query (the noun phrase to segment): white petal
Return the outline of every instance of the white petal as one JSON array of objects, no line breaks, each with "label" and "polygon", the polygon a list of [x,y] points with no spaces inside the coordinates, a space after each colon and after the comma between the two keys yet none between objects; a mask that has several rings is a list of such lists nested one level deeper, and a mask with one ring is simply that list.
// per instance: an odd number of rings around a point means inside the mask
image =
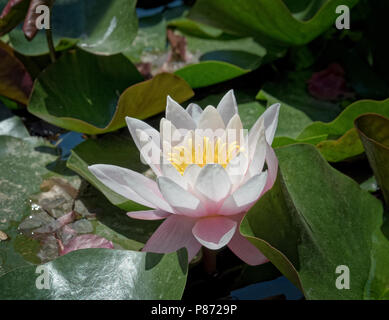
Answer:
[{"label": "white petal", "polygon": [[184,178],[171,163],[165,163],[167,164],[162,164],[162,168],[163,176],[168,178],[172,180],[177,184],[182,187],[182,188],[187,189],[187,183],[185,179]]},{"label": "white petal", "polygon": [[172,123],[172,122],[164,118],[162,118],[160,122],[160,130],[161,140],[164,141],[171,143],[172,147],[179,143],[182,139],[183,137],[180,132]]},{"label": "white petal", "polygon": [[201,167],[195,164],[191,164],[185,169],[184,174],[183,176],[186,181],[187,185],[191,186],[192,188],[194,187],[197,180],[197,178],[201,170]]},{"label": "white petal", "polygon": [[229,177],[232,185],[232,189],[231,192],[234,192],[235,190],[240,184],[242,182],[245,175],[247,171],[249,163],[249,159],[247,154],[243,152],[241,152],[232,159],[228,164],[225,170],[228,174]]},{"label": "white petal", "polygon": [[234,115],[238,113],[238,109],[236,100],[234,95],[233,90],[229,90],[224,96],[219,103],[217,107],[217,110],[223,120],[225,125],[227,125],[230,120]]},{"label": "white petal", "polygon": [[251,162],[249,166],[249,171],[250,177],[261,173],[265,162],[266,153],[267,147],[267,143],[264,135],[263,135],[259,137],[259,140],[256,146]]},{"label": "white petal", "polygon": [[188,113],[192,118],[195,122],[197,124],[203,111],[201,107],[198,105],[194,103],[190,103],[187,108],[186,110]]},{"label": "white petal", "polygon": [[194,121],[191,116],[187,113],[185,109],[176,102],[169,96],[167,98],[166,116],[167,120],[171,121],[177,129],[184,129],[193,130],[197,127]]},{"label": "white petal", "polygon": [[158,185],[160,190],[164,197],[175,210],[177,213],[192,217],[197,217],[205,215],[205,210],[202,204],[199,199],[192,194],[181,187],[169,178],[163,177],[158,177]]},{"label": "white petal", "polygon": [[195,187],[197,192],[199,192],[202,196],[208,200],[216,203],[226,198],[231,190],[231,183],[229,179],[228,175],[226,171],[221,165],[217,164],[208,164],[202,168],[197,178]]},{"label": "white petal", "polygon": [[261,116],[256,122],[249,132],[248,143],[249,153],[250,159],[252,159],[254,155],[258,142],[260,141],[262,137],[265,137],[265,129],[264,120]]},{"label": "white petal", "polygon": [[159,164],[161,154],[160,145],[160,136],[159,132],[144,122],[134,118],[126,117],[126,122],[131,135],[136,145],[139,150],[142,157],[147,163],[151,168],[157,176],[161,175],[161,170]]},{"label": "white petal", "polygon": [[219,128],[219,131],[225,129],[225,126],[223,121],[220,115],[217,111],[213,106],[207,106],[201,115],[201,116],[198,123],[198,129],[204,129],[202,130],[210,129],[214,131],[218,130]]},{"label": "white petal", "polygon": [[158,208],[168,212],[174,212],[170,206],[164,199],[155,182],[141,174],[131,170],[117,166],[101,164],[97,164],[88,167],[89,170],[105,185],[117,193],[131,200],[152,208]]},{"label": "white petal", "polygon": [[222,206],[219,211],[219,215],[233,215],[241,213],[246,211],[251,205],[257,201],[261,194],[266,184],[267,178],[267,171],[255,176],[250,179],[225,200]]},{"label": "white petal", "polygon": [[278,123],[278,120],[280,105],[279,103],[276,103],[266,109],[266,110],[257,121],[254,125],[250,132],[255,128],[258,122],[262,119],[263,119],[265,128],[266,138],[267,142],[271,147],[277,127]]}]

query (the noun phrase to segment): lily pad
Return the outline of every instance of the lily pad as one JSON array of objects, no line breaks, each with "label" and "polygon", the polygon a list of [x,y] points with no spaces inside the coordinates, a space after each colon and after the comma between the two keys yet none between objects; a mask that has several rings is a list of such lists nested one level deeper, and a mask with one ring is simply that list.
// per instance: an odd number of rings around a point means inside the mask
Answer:
[{"label": "lily pad", "polygon": [[251,71],[250,69],[244,69],[234,65],[226,62],[216,61],[206,61],[195,64],[191,64],[184,67],[176,71],[175,74],[181,77],[188,82],[189,85],[193,88],[199,88],[204,87],[228,80],[232,79],[245,74]]},{"label": "lily pad", "polygon": [[[241,232],[268,257],[273,264],[296,285],[300,287],[307,299],[388,299],[389,277],[388,262],[389,243],[381,231],[383,220],[383,210],[381,202],[365,191],[354,181],[331,167],[313,146],[302,144],[296,144],[276,149],[276,153],[279,161],[280,172],[275,186],[260,199],[248,213],[241,224]],[[350,290],[339,290],[336,286],[336,279],[340,276],[336,272],[338,266],[347,266],[350,271]]]},{"label": "lily pad", "polygon": [[15,55],[12,48],[6,44],[0,41],[0,62],[1,60],[0,69],[0,95],[24,104],[27,104],[32,87],[33,83],[31,77],[26,69],[22,63]]},{"label": "lily pad", "polygon": [[43,180],[42,176],[50,172],[47,166],[56,160],[58,156],[57,151],[48,143],[41,139],[32,137],[22,139],[9,136],[0,136],[0,167],[8,170],[1,170],[0,175],[0,229],[8,235],[9,239],[6,241],[0,241],[0,274],[4,274],[16,267],[20,267],[29,263],[27,260],[35,262],[34,253],[30,250],[37,244],[27,238],[21,238],[17,229],[20,221],[31,213],[31,209],[28,199],[30,195],[39,191],[40,184]]},{"label": "lily pad", "polygon": [[359,117],[355,120],[355,125],[358,131],[371,167],[372,167],[374,174],[383,193],[386,204],[389,205],[389,118],[376,114],[366,114]]},{"label": "lily pad", "polygon": [[353,126],[353,123],[356,118],[362,114],[371,112],[380,114],[384,116],[389,116],[389,99],[381,101],[367,100],[360,100],[348,106],[337,118],[332,121],[327,123],[321,122],[314,122],[306,127],[297,137],[299,139],[305,139],[321,135],[327,135],[327,140],[320,142],[317,146],[328,161],[337,162],[357,156],[363,153],[363,148],[360,140]]},{"label": "lily pad", "polygon": [[81,50],[68,52],[55,63],[47,68],[38,78],[35,82],[28,109],[33,114],[53,124],[66,129],[91,134],[99,134],[116,130],[121,127],[125,126],[125,116],[137,117],[143,119],[161,112],[165,108],[167,95],[171,95],[175,99],[181,102],[191,97],[193,93],[185,81],[176,76],[169,74],[161,74],[150,80],[142,82],[142,77],[131,62],[122,55],[115,55],[107,57],[93,55]]},{"label": "lily pad", "polygon": [[338,5],[345,5],[351,8],[359,1],[355,0],[330,0],[324,2],[320,0],[314,0],[295,3],[290,1],[285,4],[282,0],[248,0],[243,3],[232,0],[198,0],[188,14],[188,18],[223,30],[229,33],[245,36],[250,36],[260,40],[262,44],[267,43],[273,45],[281,45],[285,46],[306,44],[328,29],[335,21],[338,15],[335,10]]},{"label": "lily pad", "polygon": [[[108,55],[120,53],[130,47],[132,40],[136,37],[138,23],[135,11],[136,0],[114,0],[110,1],[100,0],[77,0],[69,2],[68,0],[56,0],[52,9],[52,13],[51,24],[52,28],[54,44],[58,50],[76,44],[81,48],[92,53]],[[10,40],[13,47],[16,51],[26,55],[40,55],[48,53],[48,49],[45,32],[39,32],[31,42],[27,41],[21,28],[16,28],[10,34]]]},{"label": "lily pad", "polygon": [[[80,300],[98,299],[108,300],[171,299],[180,299],[185,286],[187,273],[187,254],[185,249],[165,255],[121,250],[101,249],[85,249],[69,253],[51,262],[41,265],[38,273],[36,265],[17,269],[5,275],[0,278],[0,287],[9,289],[0,291],[0,299],[62,300],[75,299]],[[48,289],[38,289],[36,284],[44,282],[37,277],[44,276],[47,271]]]}]

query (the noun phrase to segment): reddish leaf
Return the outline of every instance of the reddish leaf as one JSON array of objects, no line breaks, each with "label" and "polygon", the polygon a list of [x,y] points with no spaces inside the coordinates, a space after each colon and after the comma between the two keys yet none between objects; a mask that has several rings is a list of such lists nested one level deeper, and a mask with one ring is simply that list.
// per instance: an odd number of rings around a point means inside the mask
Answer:
[{"label": "reddish leaf", "polygon": [[313,74],[311,78],[308,82],[308,89],[310,94],[314,97],[321,100],[335,100],[342,96],[348,95],[347,93],[344,68],[338,64],[334,63],[334,64],[329,65],[327,69],[321,71]]},{"label": "reddish leaf", "polygon": [[102,237],[96,235],[90,234],[84,234],[86,235],[82,235],[72,238],[67,245],[65,245],[61,251],[60,255],[64,255],[70,252],[77,250],[91,248],[106,248],[113,249],[113,243],[110,241]]},{"label": "reddish leaf", "polygon": [[7,33],[17,26],[21,22],[22,22],[27,12],[31,0],[10,0],[4,8],[0,16],[0,36],[1,36]]},{"label": "reddish leaf", "polygon": [[24,104],[27,104],[31,90],[32,90],[33,82],[31,77],[19,59],[17,59],[11,47],[0,41],[0,95]]}]

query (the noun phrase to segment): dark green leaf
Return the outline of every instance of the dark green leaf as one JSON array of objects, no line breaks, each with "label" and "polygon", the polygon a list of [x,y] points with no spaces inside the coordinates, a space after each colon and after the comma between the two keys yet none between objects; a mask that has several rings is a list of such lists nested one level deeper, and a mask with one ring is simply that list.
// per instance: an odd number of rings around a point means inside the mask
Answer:
[{"label": "dark green leaf", "polygon": [[[269,258],[276,267],[296,285],[301,287],[307,299],[379,299],[388,298],[389,280],[389,270],[387,266],[389,262],[389,243],[381,231],[383,210],[380,201],[361,189],[357,183],[330,167],[317,150],[311,145],[297,144],[275,150],[279,160],[280,172],[275,186],[259,200],[246,216],[241,225],[241,232]],[[335,283],[337,277],[336,268],[341,265],[346,265],[350,271],[350,290],[338,290]]]},{"label": "dark green leaf", "polygon": [[193,88],[199,88],[204,87],[228,80],[235,78],[247,73],[251,70],[241,68],[237,66],[233,65],[229,63],[218,61],[205,61],[196,64],[192,64],[184,67],[175,72],[175,74],[181,77],[188,82],[189,85]]},{"label": "dark green leaf", "polygon": [[389,119],[377,114],[366,114],[359,117],[355,120],[355,124],[361,139],[368,158],[370,165],[372,168],[375,176],[384,196],[386,204],[389,205]]},{"label": "dark green leaf", "polygon": [[[249,0],[242,2],[231,0],[198,0],[190,12],[188,17],[193,20],[219,28],[230,33],[246,36],[251,36],[267,43],[280,45],[300,45],[308,43],[326,30],[334,23],[337,16],[335,10],[338,5],[346,5],[351,8],[357,3],[357,0],[330,0],[325,2],[319,10],[322,0],[303,1],[303,6],[292,6],[293,15],[282,0]],[[312,13],[313,9],[318,10],[314,15]],[[301,0],[298,4],[302,4]]]},{"label": "dark green leaf", "polygon": [[116,130],[125,125],[125,116],[137,117],[143,119],[156,114],[165,109],[166,101],[166,96],[170,94],[174,99],[181,102],[191,97],[194,93],[183,80],[176,76],[169,74],[161,74],[150,80],[139,83],[142,77],[131,62],[122,55],[115,55],[107,57],[93,55],[83,51],[79,50],[69,52],[64,55],[55,63],[47,68],[36,80],[28,108],[30,112],[46,121],[66,129],[91,134],[98,134]]}]

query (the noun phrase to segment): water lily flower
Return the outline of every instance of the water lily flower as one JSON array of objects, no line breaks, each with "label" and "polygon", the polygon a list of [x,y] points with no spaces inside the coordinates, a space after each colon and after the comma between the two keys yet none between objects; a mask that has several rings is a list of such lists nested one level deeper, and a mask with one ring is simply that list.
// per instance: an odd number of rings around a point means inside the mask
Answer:
[{"label": "water lily flower", "polygon": [[[146,244],[142,251],[162,253],[173,252],[183,247],[187,248],[189,261],[196,255],[202,246],[215,251],[227,245],[230,250],[242,260],[251,265],[258,265],[268,261],[266,257],[239,232],[239,225],[245,214],[265,192],[273,186],[277,175],[278,161],[271,146],[277,126],[280,104],[270,106],[253,126],[248,134],[240,134],[244,132],[236,101],[231,89],[222,99],[217,107],[209,106],[202,110],[197,104],[190,104],[186,110],[169,97],[167,98],[166,117],[161,120],[159,132],[144,122],[137,119],[126,117],[128,127],[142,157],[149,165],[156,175],[156,181],[134,171],[116,166],[103,164],[92,165],[88,168],[99,180],[112,190],[129,199],[152,209],[127,213],[132,218],[148,220],[165,219]],[[150,149],[154,155],[150,157]]]}]

